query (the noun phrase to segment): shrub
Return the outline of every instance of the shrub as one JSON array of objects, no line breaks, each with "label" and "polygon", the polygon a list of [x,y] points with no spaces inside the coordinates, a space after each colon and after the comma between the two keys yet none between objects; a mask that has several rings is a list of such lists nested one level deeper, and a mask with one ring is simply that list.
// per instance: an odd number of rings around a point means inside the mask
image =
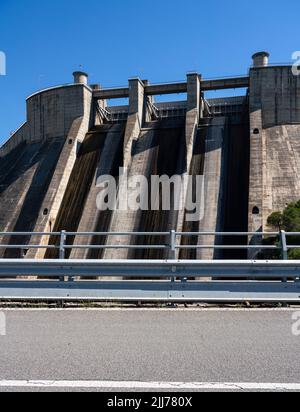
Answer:
[{"label": "shrub", "polygon": [[[273,228],[277,230],[284,230],[287,232],[300,232],[300,199],[299,201],[290,203],[284,210],[283,212],[275,212],[270,215],[267,221],[268,225]],[[289,252],[289,259],[300,259],[300,249],[290,249]],[[300,236],[289,236],[287,240],[289,245],[300,245]],[[278,243],[278,239],[273,239],[272,241],[274,245]],[[270,241],[270,239],[266,239],[266,241]]]}]

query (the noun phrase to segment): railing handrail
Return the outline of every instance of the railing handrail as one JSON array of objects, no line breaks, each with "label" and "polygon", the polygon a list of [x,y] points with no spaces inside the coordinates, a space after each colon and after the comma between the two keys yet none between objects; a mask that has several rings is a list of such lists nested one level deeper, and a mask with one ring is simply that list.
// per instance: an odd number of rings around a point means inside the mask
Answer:
[{"label": "railing handrail", "polygon": [[[187,299],[193,301],[201,300],[201,287],[207,285],[199,280],[209,278],[210,287],[206,291],[204,300],[220,302],[224,296],[226,300],[233,300],[231,286],[236,289],[236,300],[256,300],[292,301],[299,302],[300,260],[288,260],[288,249],[300,249],[300,245],[287,245],[287,235],[300,235],[296,232],[229,232],[178,232],[172,230],[168,232],[66,232],[0,232],[0,235],[24,236],[56,236],[58,240],[49,245],[44,239],[42,245],[0,245],[0,249],[19,249],[23,256],[12,259],[0,258],[0,293],[1,299],[55,300],[60,298],[65,300],[119,300],[130,301]],[[185,260],[177,256],[177,251],[185,249],[212,249],[277,250],[281,251],[281,258],[265,260],[255,259],[249,260],[209,260],[197,259]],[[144,259],[73,259],[67,259],[66,252],[73,249],[139,249],[168,250],[167,258],[158,260]],[[166,244],[150,245],[125,244],[121,245],[76,245],[68,244],[68,237],[101,235],[101,234],[117,236],[166,236]],[[248,245],[184,245],[178,238],[196,236],[246,236],[254,238],[273,235],[279,240],[277,245],[252,244]],[[26,251],[32,249],[42,249],[57,250],[57,256],[53,259],[24,259]],[[111,278],[126,279],[119,281],[110,281]],[[30,278],[21,281],[20,276]],[[191,288],[188,296],[187,286]],[[154,284],[153,279],[160,281]],[[90,292],[93,287],[96,293]]]},{"label": "railing handrail", "polygon": [[[216,232],[212,231],[192,232],[184,232],[174,231],[177,236],[183,235],[186,236],[209,236],[213,235],[220,236],[246,236],[250,235],[257,236],[278,236],[281,232]],[[126,236],[131,235],[136,236],[140,235],[143,236],[147,235],[152,236],[168,235],[171,233],[169,231],[163,232],[72,232],[64,231],[69,236],[83,236],[106,235],[110,236],[115,235],[117,236],[122,235]],[[0,236],[58,236],[62,233],[61,232],[0,232]],[[300,236],[300,232],[285,232],[286,236]]]},{"label": "railing handrail", "polygon": [[[287,237],[292,236],[300,236],[300,232],[287,232],[283,231],[277,232],[183,232],[172,230],[168,232],[68,232],[64,230],[60,232],[0,232],[0,237],[18,237],[22,236],[31,237],[35,236],[40,237],[46,236],[50,238],[55,236],[60,240],[55,244],[43,244],[39,245],[35,244],[0,244],[0,249],[19,249],[24,251],[32,249],[54,249],[59,250],[60,259],[64,259],[66,250],[84,249],[89,250],[101,249],[105,250],[112,249],[119,250],[123,249],[132,250],[169,250],[175,260],[177,250],[201,250],[205,249],[210,250],[281,250],[282,259],[288,260],[288,251],[292,249],[300,249],[300,244],[291,245],[287,243]],[[194,245],[178,243],[178,238],[191,237],[200,237],[210,236],[219,237],[231,237],[240,236],[256,238],[262,238],[265,236],[279,238],[279,245],[250,244],[244,245],[226,245],[210,244],[212,245],[200,244]],[[101,236],[112,237],[116,236],[121,237],[145,237],[149,236],[153,237],[168,237],[167,243],[153,244],[114,244],[79,244],[67,244],[68,237],[79,237],[92,237]]]}]

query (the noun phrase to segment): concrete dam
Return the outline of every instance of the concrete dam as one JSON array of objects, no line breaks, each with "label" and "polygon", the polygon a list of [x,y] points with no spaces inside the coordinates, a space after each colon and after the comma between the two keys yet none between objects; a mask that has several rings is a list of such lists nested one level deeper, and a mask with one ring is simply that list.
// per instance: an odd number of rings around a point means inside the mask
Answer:
[{"label": "concrete dam", "polygon": [[[27,120],[0,149],[0,232],[10,232],[9,236],[0,235],[0,244],[12,247],[0,249],[1,258],[48,259],[58,258],[60,252],[50,246],[59,245],[59,237],[47,234],[64,230],[73,234],[67,238],[68,245],[95,245],[92,249],[80,248],[68,249],[66,257],[72,259],[166,259],[171,257],[169,249],[126,249],[121,247],[128,244],[151,245],[166,243],[166,237],[156,233],[174,230],[181,232],[253,232],[268,231],[267,218],[273,211],[282,210],[289,202],[300,199],[300,79],[293,74],[290,65],[270,65],[268,52],[253,55],[253,63],[247,76],[208,80],[197,73],[189,73],[185,82],[154,84],[138,78],[130,79],[127,87],[105,89],[98,85],[89,85],[87,73],[74,72],[74,83],[40,91],[27,98]],[[150,207],[139,210],[120,208],[105,210],[96,206],[99,193],[98,179],[102,176],[113,176],[117,184],[117,200],[121,205],[123,200],[119,172],[126,168],[129,177],[144,176],[149,182],[149,193],[156,193],[157,208]],[[201,176],[201,210],[198,219],[190,220],[185,208],[177,209],[172,199],[169,210],[163,209],[161,188],[155,188],[150,178],[154,176]],[[240,259],[247,257],[247,252],[236,250],[190,249],[180,249],[176,257],[183,259]],[[223,245],[248,244],[248,237],[196,236],[181,238],[182,245]],[[240,96],[210,99],[206,96],[209,91],[241,89]],[[112,236],[111,232],[153,232],[153,236]],[[124,105],[115,106],[112,102],[116,99],[124,99]],[[155,96],[168,96],[165,102],[156,102]],[[28,232],[47,233],[43,236],[29,235]],[[193,199],[197,194],[198,186],[192,187]],[[103,249],[99,245],[111,245],[120,247]],[[182,94],[185,100],[176,101],[177,94]],[[14,232],[24,232],[22,238],[15,236]],[[31,244],[50,248],[30,248]],[[89,237],[79,234],[97,232]],[[27,245],[26,249],[17,246]]]}]

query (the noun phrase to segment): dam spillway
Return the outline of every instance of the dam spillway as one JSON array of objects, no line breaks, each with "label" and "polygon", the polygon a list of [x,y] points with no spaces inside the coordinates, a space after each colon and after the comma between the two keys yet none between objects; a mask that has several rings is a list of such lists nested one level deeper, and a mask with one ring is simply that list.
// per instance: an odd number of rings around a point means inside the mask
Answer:
[{"label": "dam spillway", "polygon": [[[210,80],[203,79],[198,73],[189,73],[185,82],[152,85],[148,80],[130,79],[128,87],[104,89],[97,85],[89,85],[87,74],[75,72],[73,84],[40,91],[27,99],[27,120],[0,149],[0,232],[98,232],[191,232],[252,232],[268,230],[267,219],[271,212],[283,209],[288,201],[299,200],[300,150],[299,142],[300,114],[300,79],[293,74],[290,66],[269,65],[266,52],[254,56],[254,63],[247,76]],[[113,245],[120,249],[86,248],[69,249],[65,257],[73,259],[166,259],[170,257],[170,250],[145,249],[129,250],[121,247],[127,244],[145,245],[164,244],[168,241],[165,236],[85,236],[76,235],[68,237],[68,245]],[[126,170],[130,179],[142,175],[149,183],[148,208],[133,210],[124,208],[108,210],[99,209],[97,202],[99,191],[98,179],[102,176],[111,176],[116,181],[117,203],[122,205],[122,192],[119,182],[120,169]],[[176,208],[172,199],[169,210],[164,210],[161,189],[156,194],[157,209],[152,210],[150,202],[153,191],[151,176],[190,177],[193,199],[201,198],[197,219],[190,219],[191,211]],[[1,257],[58,258],[58,250],[31,248],[30,245],[59,245],[59,238],[55,236],[6,236],[0,235],[0,244],[11,246],[0,250]],[[204,249],[182,249],[176,256],[182,259],[237,259],[246,257],[246,253],[238,250],[216,250]],[[247,244],[249,237],[195,236],[181,238],[181,245],[222,245]],[[210,99],[207,95],[209,91],[241,88],[241,95]],[[173,101],[156,102],[156,95],[174,95]],[[127,99],[123,106],[111,105],[113,99]],[[184,94],[184,100],[175,100],[178,93]],[[187,196],[184,188],[181,194],[185,203]],[[27,246],[23,249],[16,247],[21,243]],[[199,176],[202,186],[196,185]],[[169,192],[174,195],[172,185]],[[130,196],[136,192],[131,189]]]},{"label": "dam spillway", "polygon": [[[53,140],[26,145],[22,143],[15,149],[4,157],[3,161],[0,162],[0,204],[1,212],[0,231],[4,230],[12,232],[30,232],[34,230],[37,217],[39,215],[42,203],[52,177],[60,153],[62,149],[62,142],[57,140]],[[10,258],[14,258],[21,257],[21,251],[17,249],[0,250],[1,257]],[[27,237],[17,238],[12,236],[9,240],[9,244],[19,244],[20,242],[25,244],[31,239]]]},{"label": "dam spillway", "polygon": [[[122,166],[122,156],[120,156],[122,146],[124,129],[123,125],[104,125],[99,126],[88,133],[81,144],[66,190],[61,204],[53,231],[58,232],[65,230],[68,232],[103,232],[108,231],[110,222],[110,214],[105,212],[96,213],[97,177],[104,174],[116,175],[118,168]],[[101,252],[94,249],[91,255],[88,250],[76,251],[76,258],[85,258],[89,256],[95,257]],[[46,258],[58,258],[58,251],[53,249],[46,253]],[[91,244],[103,244],[99,238],[90,239]],[[50,244],[59,244],[59,237],[52,237]],[[68,244],[70,245],[74,243],[76,237],[68,237]],[[66,257],[70,257],[71,250],[68,250]],[[81,241],[76,239],[76,243]]]}]

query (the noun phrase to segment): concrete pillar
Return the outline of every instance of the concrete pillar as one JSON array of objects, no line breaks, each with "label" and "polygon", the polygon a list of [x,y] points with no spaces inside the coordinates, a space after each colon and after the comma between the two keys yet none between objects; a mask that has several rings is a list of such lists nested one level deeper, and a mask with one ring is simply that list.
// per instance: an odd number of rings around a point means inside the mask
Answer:
[{"label": "concrete pillar", "polygon": [[[294,76],[289,66],[283,67],[268,67],[263,70],[250,70],[249,108],[250,114],[250,175],[249,198],[249,232],[274,230],[267,225],[267,220],[271,213],[277,211],[282,211],[288,203],[298,200],[300,188],[299,145],[300,115],[300,76]],[[253,244],[259,243],[260,239],[256,238],[251,240]],[[255,257],[255,253],[250,253],[248,257]]]},{"label": "concrete pillar", "polygon": [[190,167],[193,151],[194,143],[200,118],[201,96],[201,78],[198,73],[191,73],[187,75],[187,103],[186,126],[186,134],[187,156],[187,173],[189,173]]},{"label": "concrete pillar", "polygon": [[255,53],[252,57],[253,61],[253,66],[254,68],[261,67],[267,67],[269,64],[269,60],[270,54],[267,52],[257,52],[259,53]]},{"label": "concrete pillar", "polygon": [[[150,107],[154,104],[155,100],[155,97],[153,96],[146,96],[144,100],[144,110],[143,119],[145,122],[151,122],[152,118],[152,112]],[[145,87],[150,85],[150,84],[149,80],[144,80],[142,81]]]},{"label": "concrete pillar", "polygon": [[263,212],[264,190],[265,158],[265,152],[263,131],[262,122],[262,109],[258,109],[250,113],[250,180],[249,184],[250,188],[249,193],[249,231],[252,232],[262,231],[263,227]]},{"label": "concrete pillar", "polygon": [[[52,116],[43,118],[43,123],[54,133],[53,138],[57,139],[59,135],[65,142],[43,202],[33,232],[48,232],[52,230],[56,222],[63,199],[77,156],[78,143],[82,142],[91,126],[92,96],[92,91],[83,86],[76,86],[63,89],[56,89],[44,92],[43,100],[45,107],[45,117],[49,110]],[[26,259],[43,258],[46,252],[46,249],[31,249],[26,256]],[[37,237],[33,236],[29,244],[40,245],[48,245],[49,237]],[[49,108],[54,99],[55,95],[57,101],[62,102],[56,112],[50,111]],[[47,216],[42,212],[47,209],[48,211]],[[57,124],[57,128],[52,127],[53,124]],[[29,101],[29,108],[32,106]]]},{"label": "concrete pillar", "polygon": [[74,83],[77,84],[82,84],[87,85],[88,83],[88,74],[84,73],[86,72],[79,71],[77,71],[73,73],[74,79]]},{"label": "concrete pillar", "polygon": [[[187,76],[187,105],[186,124],[185,128],[186,146],[186,174],[189,175],[190,173],[193,154],[193,151],[199,123],[201,110],[201,78],[198,73],[189,73]],[[183,231],[184,225],[185,211],[184,209],[179,212],[178,216],[177,225],[177,231]],[[188,187],[184,188],[184,193],[182,193],[183,204],[185,205],[186,201],[187,191]]]},{"label": "concrete pillar", "polygon": [[[226,155],[227,117],[216,117],[210,120],[205,143],[204,186],[203,215],[199,225],[199,232],[218,232],[222,231],[224,215],[224,211],[225,187],[226,187],[225,178],[227,173],[225,160]],[[218,252],[211,249],[199,249],[197,252],[197,259],[204,260],[210,260],[218,257]],[[214,236],[207,236],[198,238],[198,244],[201,245],[205,244],[212,245],[217,243],[217,238]]]},{"label": "concrete pillar", "polygon": [[[104,117],[100,115],[99,110],[98,112],[98,107],[102,107],[100,108],[105,109],[107,108],[107,100],[99,100],[93,99],[93,103],[92,107],[93,113],[92,111],[93,125],[95,126],[99,126],[103,124],[104,122]],[[102,88],[103,87],[99,84],[92,84],[88,86],[91,88],[93,92],[96,91],[100,91]]]},{"label": "concrete pillar", "polygon": [[129,113],[126,128],[124,142],[124,167],[129,167],[131,160],[131,153],[133,141],[138,139],[142,127],[144,116],[145,97],[144,88],[144,83],[138,78],[129,80]]},{"label": "concrete pillar", "polygon": [[101,90],[101,85],[99,84],[91,84],[90,87],[93,91],[97,91]]}]

